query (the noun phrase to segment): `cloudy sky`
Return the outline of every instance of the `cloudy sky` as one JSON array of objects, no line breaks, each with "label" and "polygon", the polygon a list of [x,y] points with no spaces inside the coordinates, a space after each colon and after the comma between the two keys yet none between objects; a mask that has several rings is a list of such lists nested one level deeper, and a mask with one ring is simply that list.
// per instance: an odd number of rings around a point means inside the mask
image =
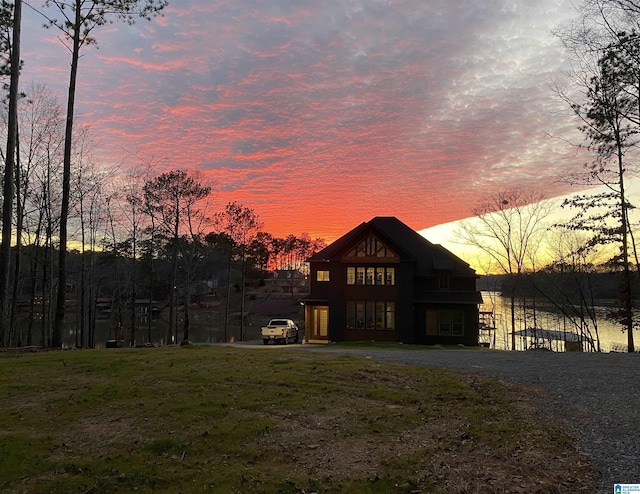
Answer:
[{"label": "cloudy sky", "polygon": [[[256,210],[270,234],[307,233],[330,240],[376,215],[395,215],[416,230],[469,217],[474,204],[484,197],[514,185],[543,187],[551,197],[568,191],[557,179],[559,170],[581,165],[573,150],[560,138],[574,127],[549,87],[566,66],[565,55],[550,31],[576,12],[567,0],[173,0],[162,18],[134,25],[113,24],[98,31],[99,48],[85,48],[80,63],[77,103],[78,124],[90,126],[99,146],[101,160],[106,163],[132,162],[132,155],[158,162],[158,172],[176,168],[201,171],[217,183],[214,201],[218,209],[233,200]],[[42,19],[25,7],[23,34],[24,79],[44,83],[65,102],[70,56],[53,31],[42,29]]]}]

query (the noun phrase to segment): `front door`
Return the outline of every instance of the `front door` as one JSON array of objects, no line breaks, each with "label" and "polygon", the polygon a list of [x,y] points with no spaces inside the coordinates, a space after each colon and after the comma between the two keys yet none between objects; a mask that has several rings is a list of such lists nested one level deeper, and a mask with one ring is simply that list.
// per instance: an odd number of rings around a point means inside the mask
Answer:
[{"label": "front door", "polygon": [[325,306],[314,306],[312,309],[312,319],[310,340],[321,340],[328,341],[328,316],[329,308]]}]

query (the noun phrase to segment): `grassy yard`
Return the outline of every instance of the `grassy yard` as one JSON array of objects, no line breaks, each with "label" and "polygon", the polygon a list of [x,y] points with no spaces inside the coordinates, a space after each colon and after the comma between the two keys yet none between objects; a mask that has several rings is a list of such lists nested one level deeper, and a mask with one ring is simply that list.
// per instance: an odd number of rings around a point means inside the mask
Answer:
[{"label": "grassy yard", "polygon": [[106,493],[110,492],[225,493],[518,493],[591,492],[594,486],[591,470],[564,432],[535,418],[536,406],[544,398],[539,391],[455,372],[389,364],[364,358],[272,347],[191,346],[177,348],[113,349],[0,355],[0,492]]}]

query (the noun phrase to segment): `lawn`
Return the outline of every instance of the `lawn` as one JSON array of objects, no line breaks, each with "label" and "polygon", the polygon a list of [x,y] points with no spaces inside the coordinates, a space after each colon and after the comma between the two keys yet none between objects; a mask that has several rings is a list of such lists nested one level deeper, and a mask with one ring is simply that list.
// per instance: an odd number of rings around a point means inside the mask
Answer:
[{"label": "lawn", "polygon": [[595,486],[588,462],[576,452],[573,441],[555,425],[543,421],[534,413],[544,397],[541,391],[456,372],[390,364],[365,358],[282,348],[211,346],[191,346],[176,348],[113,349],[11,354],[0,354],[0,492],[65,492],[270,493],[515,493],[591,492]]}]

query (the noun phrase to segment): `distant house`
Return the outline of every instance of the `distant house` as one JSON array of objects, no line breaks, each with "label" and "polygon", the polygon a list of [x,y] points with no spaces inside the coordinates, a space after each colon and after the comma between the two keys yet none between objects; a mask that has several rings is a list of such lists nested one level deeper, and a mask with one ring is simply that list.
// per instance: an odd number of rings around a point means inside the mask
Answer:
[{"label": "distant house", "polygon": [[361,224],[310,258],[310,292],[303,300],[305,307],[306,340],[312,342],[376,340],[421,344],[453,344],[478,345],[478,307],[482,302],[481,294],[476,288],[477,274],[468,264],[439,245],[433,244],[394,217],[376,217],[369,221]]},{"label": "distant house", "polygon": [[302,294],[307,293],[308,289],[307,278],[300,270],[293,269],[289,270],[276,270],[271,273],[271,276],[264,280],[266,289],[267,292],[276,293],[285,293]]},{"label": "distant house", "polygon": [[162,308],[162,304],[158,301],[146,299],[136,299],[134,303],[135,303],[135,312],[137,316],[146,320],[149,313],[149,307],[151,310],[152,318],[156,318],[159,314]]}]

